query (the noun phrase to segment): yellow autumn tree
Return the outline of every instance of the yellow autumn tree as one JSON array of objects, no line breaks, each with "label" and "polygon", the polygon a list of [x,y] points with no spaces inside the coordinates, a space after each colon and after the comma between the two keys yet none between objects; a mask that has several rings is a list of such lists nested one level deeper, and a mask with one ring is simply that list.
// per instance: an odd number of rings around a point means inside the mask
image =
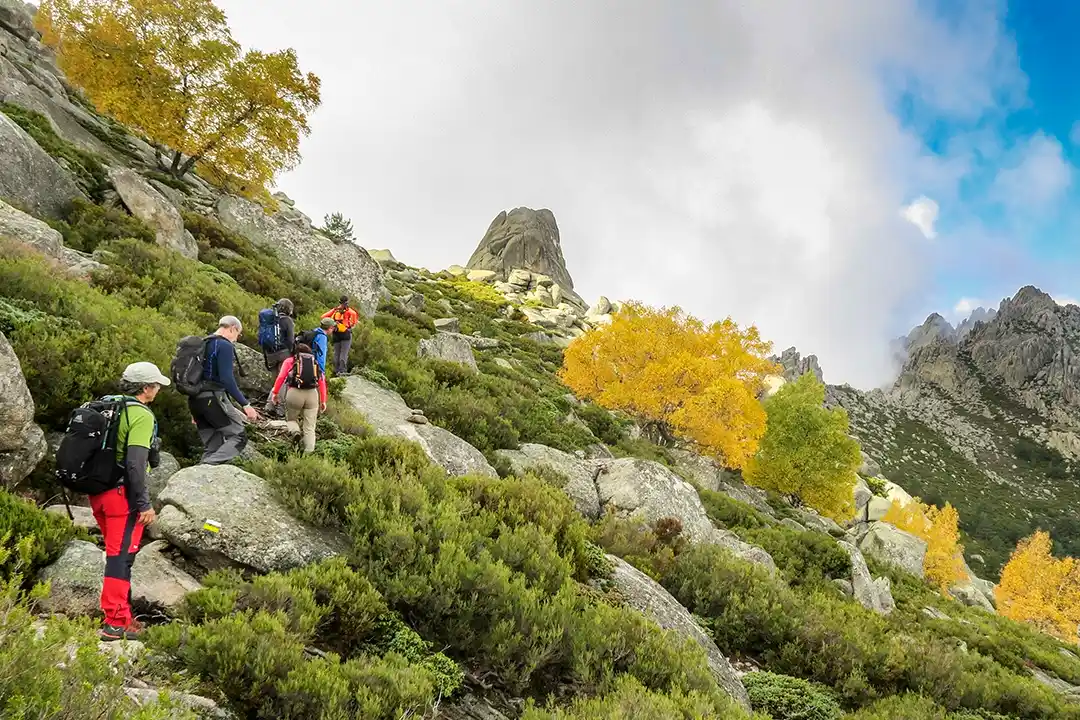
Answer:
[{"label": "yellow autumn tree", "polygon": [[959,514],[949,502],[942,508],[924,504],[916,498],[911,502],[903,504],[894,499],[882,520],[922,539],[928,544],[923,566],[926,578],[945,592],[953,585],[968,578],[963,559],[963,548],[959,541]]},{"label": "yellow autumn tree", "polygon": [[1020,541],[1002,572],[999,583],[995,590],[996,605],[999,612],[1010,619],[1031,624],[1045,632],[1070,642],[1077,642],[1078,625],[1080,621],[1080,565],[1072,557],[1058,558],[1052,556],[1052,541],[1048,533],[1040,531]]},{"label": "yellow autumn tree", "polygon": [[767,416],[767,428],[757,453],[744,468],[743,476],[748,484],[778,493],[786,497],[795,505],[807,505],[823,515],[841,522],[850,519],[854,513],[854,493],[861,457],[859,444],[849,436],[849,420],[844,408],[825,408],[825,386],[810,372],[795,381],[784,385],[763,403]]},{"label": "yellow autumn tree", "polygon": [[80,87],[99,110],[145,134],[155,146],[161,167],[180,178],[198,164],[216,179],[232,178],[259,188],[271,182],[275,174],[298,164],[300,137],[309,133],[307,117],[320,103],[320,80],[314,75],[301,73],[294,50],[266,53],[254,50],[244,52],[232,37],[224,13],[209,0],[42,0],[35,22],[45,43],[57,50],[58,63],[71,82]]},{"label": "yellow autumn tree", "polygon": [[730,319],[708,325],[676,308],[653,309],[638,303],[626,303],[610,324],[593,330],[572,343],[566,351],[560,377],[577,396],[589,399],[608,409],[623,411],[641,420],[646,434],[660,442],[689,441],[730,467],[741,468],[754,453],[765,430],[765,412],[756,398],[763,389],[765,376],[779,371],[766,357],[771,345],[761,339],[755,327],[741,329]]}]

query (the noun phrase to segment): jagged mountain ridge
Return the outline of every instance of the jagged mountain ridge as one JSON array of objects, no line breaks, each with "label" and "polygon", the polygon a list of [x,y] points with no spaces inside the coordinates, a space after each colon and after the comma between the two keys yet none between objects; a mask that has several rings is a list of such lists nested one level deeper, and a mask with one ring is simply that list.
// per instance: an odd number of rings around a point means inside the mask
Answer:
[{"label": "jagged mountain ridge", "polygon": [[1019,539],[1039,528],[1050,530],[1061,553],[1080,553],[1080,517],[1073,508],[1080,499],[1078,476],[1080,443],[1080,307],[1058,305],[1048,294],[1027,285],[993,311],[981,308],[955,328],[936,312],[896,344],[903,362],[891,388],[864,393],[845,386],[829,388],[830,402],[848,409],[853,433],[888,475],[925,500],[940,505],[948,500],[961,512],[961,526],[972,554],[986,558],[984,571],[994,576]]}]

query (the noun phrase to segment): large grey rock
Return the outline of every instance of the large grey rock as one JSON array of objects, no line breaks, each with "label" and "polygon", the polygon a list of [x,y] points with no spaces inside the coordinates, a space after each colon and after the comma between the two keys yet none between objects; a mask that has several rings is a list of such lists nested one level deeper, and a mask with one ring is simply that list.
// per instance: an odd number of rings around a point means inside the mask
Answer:
[{"label": "large grey rock", "polygon": [[596,482],[602,512],[612,512],[621,517],[636,517],[652,526],[663,518],[677,518],[681,523],[683,536],[691,543],[707,543],[721,545],[743,559],[775,569],[775,564],[767,552],[760,548],[744,542],[732,533],[716,528],[709,519],[695,489],[688,483],[667,468],[655,462],[631,458],[623,458],[604,463],[596,478]]},{"label": "large grey rock", "polygon": [[0,487],[11,487],[20,482],[34,469],[46,452],[46,443],[44,433],[34,422],[35,405],[25,380],[19,359],[4,334],[0,332]]},{"label": "large grey rock", "polygon": [[864,553],[884,562],[890,563],[896,567],[920,578],[924,577],[923,565],[927,549],[926,541],[886,523],[875,522],[870,524],[865,535],[859,540],[859,549]]},{"label": "large grey rock", "polygon": [[972,607],[977,607],[996,614],[994,605],[989,598],[985,595],[969,581],[950,587],[949,591],[951,595],[963,604]]},{"label": "large grey rock", "polygon": [[619,558],[608,554],[609,561],[613,564],[613,583],[627,605],[633,607],[648,617],[661,627],[697,644],[704,650],[711,670],[719,686],[743,708],[749,709],[749,697],[734,669],[710,637],[698,624],[688,610],[684,607],[662,587],[650,578]]},{"label": "large grey rock", "polygon": [[856,546],[845,541],[838,541],[839,545],[848,553],[851,560],[852,570],[851,582],[855,599],[866,608],[882,614],[889,614],[895,606],[887,580],[884,587],[878,585],[872,577],[862,554]]},{"label": "large grey rock", "polygon": [[243,369],[244,375],[237,375],[237,383],[245,395],[250,394],[255,394],[254,400],[261,399],[261,396],[268,396],[276,379],[266,367],[265,360],[261,352],[242,344],[238,343],[235,346],[237,360]]},{"label": "large grey rock", "polygon": [[34,26],[32,16],[26,4],[18,0],[0,0],[0,27],[26,42],[39,36]]},{"label": "large grey rock", "polygon": [[56,95],[56,88],[41,88],[42,84],[51,85],[51,83],[34,83],[27,80],[41,80],[40,76],[35,75],[28,79],[25,69],[17,75],[9,75],[0,71],[0,102],[9,103],[40,114],[47,120],[55,133],[62,139],[82,150],[104,158],[115,158],[113,150],[92,133],[79,121],[79,117],[87,118],[88,114],[68,101],[61,95]]},{"label": "large grey rock", "polygon": [[497,474],[480,451],[468,443],[442,428],[429,424],[417,424],[407,421],[413,413],[398,394],[357,376],[348,376],[342,399],[364,415],[377,434],[403,438],[418,443],[432,461],[454,475],[463,475],[473,473],[495,477]]},{"label": "large grey rock", "polygon": [[138,553],[132,568],[132,596],[133,600],[170,612],[178,609],[187,594],[201,589],[201,584],[186,572],[178,568],[168,559],[164,553],[168,546],[164,541],[154,541],[143,546]]},{"label": "large grey rock", "polygon": [[105,266],[86,255],[64,245],[62,235],[47,224],[15,208],[0,200],[0,238],[7,238],[24,247],[44,255],[57,262],[66,273],[76,277],[85,277],[95,270],[103,269]]},{"label": "large grey rock", "polygon": [[600,515],[600,503],[595,478],[602,466],[598,461],[580,459],[568,453],[543,445],[527,443],[521,445],[520,450],[497,450],[496,454],[507,459],[510,463],[515,473],[524,473],[535,467],[548,467],[565,476],[568,480],[563,490],[571,499],[580,513],[588,519],[597,519]]},{"label": "large grey rock", "polygon": [[861,476],[868,477],[877,477],[881,476],[882,472],[880,465],[875,461],[866,453],[860,450],[861,458],[861,464],[858,472]]},{"label": "large grey rock", "polygon": [[218,217],[225,226],[261,246],[274,249],[285,262],[298,270],[326,280],[328,284],[349,294],[351,306],[367,317],[373,316],[384,290],[382,269],[364,249],[352,243],[336,244],[304,223],[282,212],[268,214],[258,204],[233,196],[223,196],[217,203]]},{"label": "large grey rock", "polygon": [[[233,466],[199,465],[181,470],[172,477],[160,499],[164,507],[156,522],[151,527],[155,538],[164,538],[207,569],[234,567],[249,568],[262,573],[286,570],[320,561],[345,551],[348,545],[344,538],[312,527],[292,517],[264,479]],[[219,528],[216,532],[206,529],[207,520],[216,523]]]},{"label": "large grey rock", "polygon": [[160,511],[161,505],[160,498],[166,487],[168,482],[180,469],[180,465],[173,455],[163,451],[160,455],[160,460],[158,466],[149,472],[147,478],[147,483],[149,495],[155,510]]},{"label": "large grey rock", "polygon": [[699,487],[722,493],[749,505],[760,512],[771,517],[775,517],[775,512],[769,504],[767,494],[763,490],[746,485],[742,480],[738,472],[723,468],[713,460],[689,451],[672,448],[669,452],[674,458],[676,467],[680,473],[689,478]]},{"label": "large grey rock", "polygon": [[573,281],[566,267],[561,248],[559,232],[554,215],[547,208],[537,211],[526,208],[518,208],[507,213],[503,211],[494,219],[467,264],[468,269],[494,271],[502,278],[514,283],[509,277],[512,269],[521,268],[547,276],[566,290],[573,289]]},{"label": "large grey rock", "polygon": [[474,371],[478,370],[471,344],[457,334],[440,332],[429,338],[424,338],[419,341],[417,352],[418,358],[432,358],[456,363],[464,366]]},{"label": "large grey rock", "polygon": [[83,506],[73,505],[70,506],[71,517],[68,516],[69,507],[62,504],[54,504],[45,508],[45,512],[66,518],[70,520],[74,526],[96,533],[100,534],[100,530],[95,517],[91,508]]},{"label": "large grey rock", "polygon": [[873,492],[863,478],[859,476],[854,491],[854,502],[856,510],[856,515],[862,514],[866,507],[870,502],[873,497]]},{"label": "large grey rock", "polygon": [[67,204],[76,198],[86,198],[71,176],[51,157],[20,127],[0,111],[0,197],[13,202],[38,217],[59,218]]},{"label": "large grey rock", "polygon": [[866,522],[872,522],[881,521],[887,513],[893,502],[887,498],[876,496],[872,496],[868,501],[865,510]]},{"label": "large grey rock", "polygon": [[439,318],[434,320],[434,325],[437,331],[440,331],[450,333],[460,333],[460,320],[457,318],[452,317],[448,318]]},{"label": "large grey rock", "polygon": [[134,170],[123,168],[110,168],[109,177],[127,209],[154,230],[158,244],[173,250],[191,259],[198,259],[198,246],[191,233],[187,231],[180,213],[170,201],[155,189]]},{"label": "large grey rock", "polygon": [[58,559],[39,573],[39,581],[49,583],[50,589],[49,595],[41,603],[42,609],[48,612],[72,615],[97,615],[100,611],[100,598],[103,581],[104,553],[97,545],[86,541],[74,540],[69,542]]}]

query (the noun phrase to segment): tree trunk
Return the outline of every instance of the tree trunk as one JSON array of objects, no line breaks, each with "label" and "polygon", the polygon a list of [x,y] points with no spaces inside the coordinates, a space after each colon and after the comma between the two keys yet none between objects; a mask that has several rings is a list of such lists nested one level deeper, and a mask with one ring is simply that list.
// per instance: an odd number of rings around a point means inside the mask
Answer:
[{"label": "tree trunk", "polygon": [[182,177],[184,173],[182,172],[178,174],[178,170],[180,166],[182,155],[180,151],[174,151],[172,162],[169,171],[173,176],[178,178]]}]

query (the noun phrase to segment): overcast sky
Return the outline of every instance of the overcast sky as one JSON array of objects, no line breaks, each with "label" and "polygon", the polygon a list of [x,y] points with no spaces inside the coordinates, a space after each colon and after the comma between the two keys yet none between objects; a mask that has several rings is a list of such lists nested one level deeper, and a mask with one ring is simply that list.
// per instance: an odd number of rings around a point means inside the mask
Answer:
[{"label": "overcast sky", "polygon": [[[938,213],[957,201],[973,160],[992,142],[985,122],[1025,103],[1026,84],[998,2],[979,0],[932,11],[934,3],[912,0],[446,0],[308,0],[222,0],[239,41],[264,50],[296,47],[303,67],[323,78],[323,105],[314,115],[301,166],[279,183],[314,220],[338,210],[351,218],[362,246],[389,249],[402,262],[435,270],[466,261],[497,212],[519,206],[550,208],[558,219],[566,261],[578,292],[590,303],[599,295],[681,307],[701,317],[756,323],[778,352],[789,345],[820,356],[828,381],[867,387],[883,383],[889,374],[887,340],[917,321],[941,283],[940,266],[959,250],[943,250]],[[1024,162],[1054,155],[1054,140],[1035,139],[999,187],[1005,195],[1046,193],[1023,175]],[[927,128],[952,127],[945,150]]]}]

